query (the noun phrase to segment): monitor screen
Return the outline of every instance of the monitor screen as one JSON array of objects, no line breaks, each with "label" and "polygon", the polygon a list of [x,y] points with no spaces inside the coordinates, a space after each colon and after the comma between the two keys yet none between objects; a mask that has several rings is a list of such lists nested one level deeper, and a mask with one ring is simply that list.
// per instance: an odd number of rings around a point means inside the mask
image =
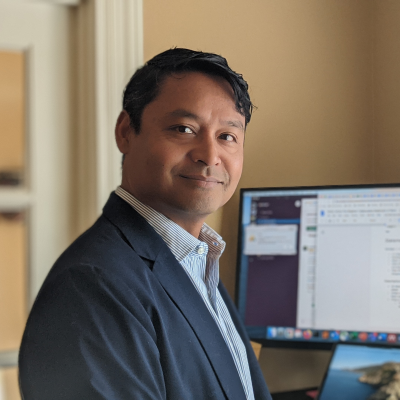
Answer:
[{"label": "monitor screen", "polygon": [[261,341],[267,345],[315,345],[326,349],[336,341],[353,342],[378,342],[390,344],[400,343],[400,184],[398,185],[321,187],[259,189],[241,189],[241,195],[236,302],[250,338]]}]

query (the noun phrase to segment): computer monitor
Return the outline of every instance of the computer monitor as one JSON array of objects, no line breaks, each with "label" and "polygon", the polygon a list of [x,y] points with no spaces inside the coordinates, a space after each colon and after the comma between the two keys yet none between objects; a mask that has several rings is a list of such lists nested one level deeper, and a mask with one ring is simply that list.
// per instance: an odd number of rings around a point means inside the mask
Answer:
[{"label": "computer monitor", "polygon": [[391,345],[400,345],[400,185],[374,185],[352,186],[241,189],[236,303],[250,338],[269,346],[280,346],[329,349],[335,342],[371,343],[375,342]]}]

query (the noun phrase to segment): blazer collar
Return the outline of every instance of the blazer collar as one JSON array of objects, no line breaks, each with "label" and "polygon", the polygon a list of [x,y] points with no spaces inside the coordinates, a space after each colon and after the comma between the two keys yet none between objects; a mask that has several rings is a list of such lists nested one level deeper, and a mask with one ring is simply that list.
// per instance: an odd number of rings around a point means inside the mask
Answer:
[{"label": "blazer collar", "polygon": [[221,334],[217,325],[200,296],[181,265],[178,262],[162,239],[146,221],[127,203],[116,195],[112,193],[104,208],[104,216],[119,228],[138,255],[147,259],[154,261],[153,272],[169,296],[181,312],[192,328],[203,348],[226,395],[229,400],[247,400],[231,354]]},{"label": "blazer collar", "polygon": [[103,215],[113,223],[123,234],[131,246],[135,250],[138,255],[154,262],[158,253],[162,247],[166,246],[162,239],[147,222],[144,218],[133,209],[128,203],[112,192],[106,204],[103,209]]}]

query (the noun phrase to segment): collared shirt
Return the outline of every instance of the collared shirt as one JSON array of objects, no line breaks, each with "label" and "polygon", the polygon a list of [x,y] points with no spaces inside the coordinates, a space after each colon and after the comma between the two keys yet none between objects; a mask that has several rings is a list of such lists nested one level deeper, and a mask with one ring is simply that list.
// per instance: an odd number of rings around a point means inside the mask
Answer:
[{"label": "collared shirt", "polygon": [[129,204],[146,220],[163,239],[177,260],[182,266],[200,295],[217,325],[230,351],[241,381],[247,400],[254,400],[254,395],[246,350],[232,320],[229,312],[218,290],[219,274],[219,258],[225,248],[225,243],[220,236],[211,228],[204,223],[198,239],[162,214],[142,203],[129,193],[120,187],[114,192]]}]

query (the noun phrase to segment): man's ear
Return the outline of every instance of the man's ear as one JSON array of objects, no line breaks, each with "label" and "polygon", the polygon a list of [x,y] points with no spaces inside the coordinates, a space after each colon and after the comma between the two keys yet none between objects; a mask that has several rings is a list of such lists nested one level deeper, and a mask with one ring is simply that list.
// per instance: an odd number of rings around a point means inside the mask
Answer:
[{"label": "man's ear", "polygon": [[129,146],[130,138],[133,133],[133,129],[130,125],[130,118],[127,112],[124,109],[120,114],[117,120],[115,130],[115,135],[117,146],[121,153],[127,154],[129,150]]}]

